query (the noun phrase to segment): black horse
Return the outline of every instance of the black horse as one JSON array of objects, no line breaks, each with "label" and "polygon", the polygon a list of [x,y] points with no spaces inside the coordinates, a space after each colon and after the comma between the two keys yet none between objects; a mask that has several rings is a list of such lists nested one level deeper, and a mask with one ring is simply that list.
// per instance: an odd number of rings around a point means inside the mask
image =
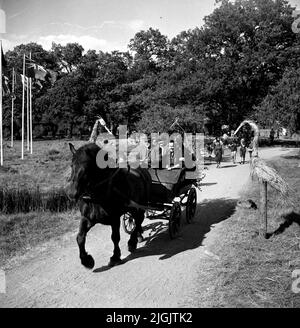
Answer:
[{"label": "black horse", "polygon": [[147,169],[137,168],[99,168],[96,162],[96,158],[100,148],[95,144],[91,143],[83,146],[76,150],[72,144],[68,144],[73,155],[72,162],[72,173],[67,188],[67,194],[78,203],[82,215],[77,240],[81,262],[84,266],[90,269],[94,267],[94,262],[93,257],[86,252],[85,247],[86,236],[89,230],[97,223],[108,225],[112,226],[112,231],[111,238],[114,244],[114,248],[113,255],[110,259],[109,266],[113,266],[122,263],[121,258],[121,252],[119,247],[120,235],[120,216],[129,211],[134,217],[136,226],[128,242],[128,248],[131,253],[137,248],[138,237],[142,232],[142,223],[144,219],[144,210],[140,208],[132,207],[132,204],[147,205],[149,198],[151,183],[151,178]]}]

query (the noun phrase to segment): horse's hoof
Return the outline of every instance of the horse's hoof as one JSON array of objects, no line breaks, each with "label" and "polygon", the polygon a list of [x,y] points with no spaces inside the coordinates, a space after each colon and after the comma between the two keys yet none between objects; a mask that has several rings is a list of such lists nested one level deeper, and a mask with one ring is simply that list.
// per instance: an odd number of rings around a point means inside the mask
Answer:
[{"label": "horse's hoof", "polygon": [[132,253],[137,249],[137,246],[136,245],[132,245],[128,244],[128,250],[131,254]]},{"label": "horse's hoof", "polygon": [[123,264],[124,263],[123,260],[119,259],[116,259],[110,258],[110,260],[108,264],[109,267],[112,267]]},{"label": "horse's hoof", "polygon": [[81,261],[82,265],[89,269],[92,269],[93,268],[95,263],[93,257],[90,255],[88,255],[86,256],[82,258],[81,257]]}]

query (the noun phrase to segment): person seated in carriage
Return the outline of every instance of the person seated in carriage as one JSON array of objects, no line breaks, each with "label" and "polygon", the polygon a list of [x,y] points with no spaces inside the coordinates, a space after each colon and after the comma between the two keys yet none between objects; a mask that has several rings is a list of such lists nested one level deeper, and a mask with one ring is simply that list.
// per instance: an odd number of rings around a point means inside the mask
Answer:
[{"label": "person seated in carriage", "polygon": [[191,149],[185,142],[180,135],[171,135],[171,138],[167,138],[163,136],[158,142],[157,145],[156,154],[158,154],[159,165],[158,166],[159,169],[168,169],[166,170],[182,169],[194,171],[196,169],[195,160],[196,162],[196,157],[194,153]]}]

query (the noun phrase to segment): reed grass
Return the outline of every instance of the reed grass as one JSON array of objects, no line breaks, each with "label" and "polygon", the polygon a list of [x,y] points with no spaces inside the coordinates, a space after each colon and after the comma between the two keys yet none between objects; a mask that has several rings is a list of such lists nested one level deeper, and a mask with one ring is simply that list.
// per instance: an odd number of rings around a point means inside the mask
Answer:
[{"label": "reed grass", "polygon": [[33,189],[25,188],[16,188],[0,187],[0,212],[6,214],[22,213],[26,213],[38,211],[47,211],[51,212],[58,213],[64,212],[75,208],[75,203],[68,198],[63,188],[53,189],[47,192],[42,192],[39,187]]}]

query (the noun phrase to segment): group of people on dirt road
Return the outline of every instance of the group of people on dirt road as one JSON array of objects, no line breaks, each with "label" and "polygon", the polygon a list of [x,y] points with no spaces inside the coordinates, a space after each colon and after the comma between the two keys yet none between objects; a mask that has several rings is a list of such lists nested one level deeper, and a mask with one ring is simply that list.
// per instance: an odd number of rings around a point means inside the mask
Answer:
[{"label": "group of people on dirt road", "polygon": [[253,138],[247,143],[245,138],[241,138],[239,142],[236,137],[230,138],[232,139],[226,138],[216,137],[212,143],[207,143],[207,149],[208,157],[211,159],[213,153],[214,153],[217,166],[219,169],[223,158],[224,148],[228,148],[230,150],[232,163],[236,165],[238,149],[239,149],[240,160],[240,164],[245,164],[247,150],[249,155],[249,160],[251,160],[253,155],[258,156],[258,150],[254,138]]}]

